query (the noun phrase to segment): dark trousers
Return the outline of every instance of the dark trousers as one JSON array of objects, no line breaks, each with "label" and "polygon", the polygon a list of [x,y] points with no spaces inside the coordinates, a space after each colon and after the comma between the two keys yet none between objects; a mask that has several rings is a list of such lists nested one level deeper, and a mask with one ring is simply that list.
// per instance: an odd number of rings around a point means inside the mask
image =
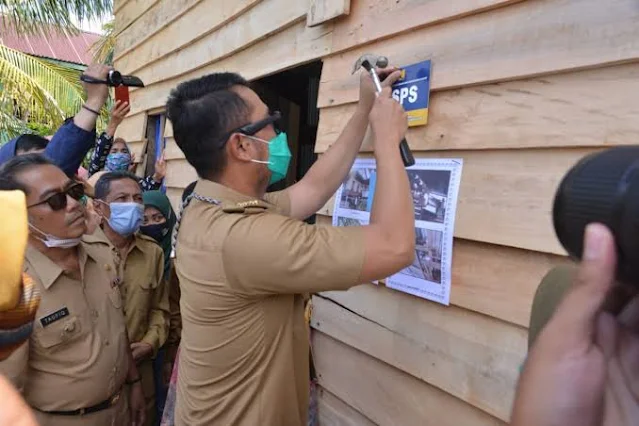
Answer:
[{"label": "dark trousers", "polygon": [[159,348],[159,350],[153,363],[153,367],[155,382],[155,400],[156,414],[157,412],[155,425],[159,426],[163,413],[168,390],[164,383],[163,372],[163,368],[166,351],[165,347]]}]

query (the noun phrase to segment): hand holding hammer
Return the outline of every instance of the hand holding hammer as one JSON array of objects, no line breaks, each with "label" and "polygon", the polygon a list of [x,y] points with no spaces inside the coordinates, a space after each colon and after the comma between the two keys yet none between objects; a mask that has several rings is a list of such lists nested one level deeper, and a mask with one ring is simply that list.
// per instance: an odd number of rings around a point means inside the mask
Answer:
[{"label": "hand holding hammer", "polygon": [[[353,67],[352,74],[358,71],[361,67],[365,68],[371,77],[375,86],[377,95],[382,91],[382,85],[378,75],[375,69],[376,66],[382,68],[388,67],[388,59],[383,56],[379,56],[371,54],[363,54],[356,62]],[[405,167],[409,167],[415,164],[415,160],[413,155],[405,138],[400,142],[400,153]]]}]

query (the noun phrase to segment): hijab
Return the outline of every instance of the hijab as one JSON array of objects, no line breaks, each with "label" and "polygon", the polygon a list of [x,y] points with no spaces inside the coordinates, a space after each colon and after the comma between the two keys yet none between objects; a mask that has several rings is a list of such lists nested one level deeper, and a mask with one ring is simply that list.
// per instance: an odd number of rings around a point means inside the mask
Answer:
[{"label": "hijab", "polygon": [[[176,216],[173,210],[170,202],[167,196],[163,192],[156,190],[143,192],[143,199],[145,207],[154,207],[162,213],[166,220],[166,222],[158,226],[162,228],[162,233],[155,238],[162,249],[164,253],[164,275],[168,280],[171,264],[171,245],[173,229],[176,223]],[[141,230],[144,234],[144,225]]]}]

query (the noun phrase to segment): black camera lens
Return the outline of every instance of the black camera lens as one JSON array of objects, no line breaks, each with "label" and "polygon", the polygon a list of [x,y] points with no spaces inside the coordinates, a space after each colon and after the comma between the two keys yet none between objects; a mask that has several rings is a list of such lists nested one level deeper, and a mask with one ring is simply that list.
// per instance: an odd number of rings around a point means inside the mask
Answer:
[{"label": "black camera lens", "polygon": [[612,232],[616,241],[618,259],[617,279],[622,282],[639,285],[639,146],[625,146],[608,149],[588,155],[571,168],[560,184],[555,197],[553,211],[553,222],[558,239],[569,254],[577,259],[581,259],[583,251],[583,241],[585,229],[588,224],[595,222],[606,225]]},{"label": "black camera lens", "polygon": [[107,81],[110,86],[118,86],[122,84],[123,80],[122,76],[120,72],[115,70],[110,70],[108,76]]}]

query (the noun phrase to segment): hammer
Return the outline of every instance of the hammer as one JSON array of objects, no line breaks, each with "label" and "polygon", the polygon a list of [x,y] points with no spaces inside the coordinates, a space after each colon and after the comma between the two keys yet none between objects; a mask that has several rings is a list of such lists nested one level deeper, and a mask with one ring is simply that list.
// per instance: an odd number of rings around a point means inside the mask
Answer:
[{"label": "hammer", "polygon": [[[352,71],[352,75],[361,67],[365,68],[369,73],[374,83],[378,95],[382,90],[381,82],[377,73],[375,70],[375,66],[382,68],[388,67],[388,59],[383,56],[379,56],[372,54],[363,54],[355,63]],[[400,153],[405,167],[409,167],[415,165],[415,160],[413,155],[405,138],[400,142]]]}]

